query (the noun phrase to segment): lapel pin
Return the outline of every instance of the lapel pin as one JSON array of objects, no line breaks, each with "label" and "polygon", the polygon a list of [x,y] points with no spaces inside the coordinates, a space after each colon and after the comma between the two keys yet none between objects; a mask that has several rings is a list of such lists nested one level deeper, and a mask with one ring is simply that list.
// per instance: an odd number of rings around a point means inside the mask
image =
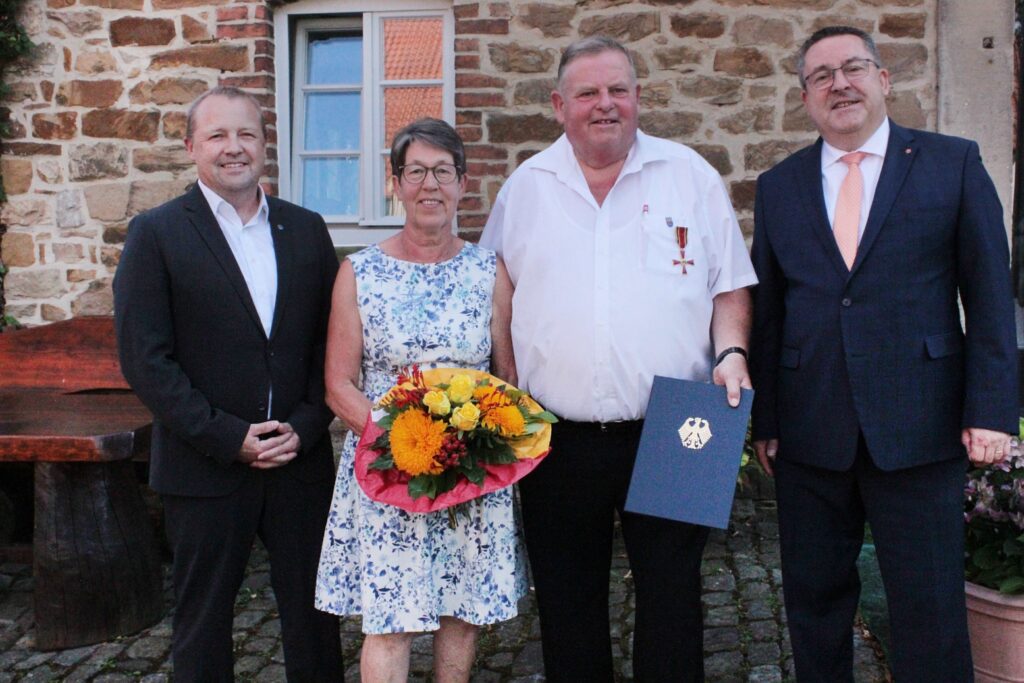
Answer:
[{"label": "lapel pin", "polygon": [[279,224],[278,223],[277,228],[279,231],[284,231],[285,228],[283,224]]},{"label": "lapel pin", "polygon": [[912,152],[911,147],[910,149],[909,147],[905,149],[905,154],[911,154]]}]

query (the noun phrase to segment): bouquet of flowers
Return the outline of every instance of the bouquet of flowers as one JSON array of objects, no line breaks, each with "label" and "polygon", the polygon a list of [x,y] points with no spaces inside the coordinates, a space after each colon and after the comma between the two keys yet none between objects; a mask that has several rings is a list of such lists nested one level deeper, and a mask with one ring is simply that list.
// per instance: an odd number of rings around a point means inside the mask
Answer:
[{"label": "bouquet of flowers", "polygon": [[549,451],[551,424],[558,420],[525,393],[484,372],[467,369],[436,369],[422,372],[415,366],[408,372],[401,372],[397,383],[379,401],[365,427],[356,451],[355,473],[357,480],[370,499],[395,505],[411,512],[429,512],[450,507],[512,484],[533,469]]},{"label": "bouquet of flowers", "polygon": [[[965,490],[965,515],[966,529],[965,548],[966,576],[969,581],[1008,594],[1024,594],[1024,456],[1019,442],[1015,440],[1008,457],[1002,463],[972,469],[968,472]],[[1024,419],[1020,426],[1024,436]]]}]

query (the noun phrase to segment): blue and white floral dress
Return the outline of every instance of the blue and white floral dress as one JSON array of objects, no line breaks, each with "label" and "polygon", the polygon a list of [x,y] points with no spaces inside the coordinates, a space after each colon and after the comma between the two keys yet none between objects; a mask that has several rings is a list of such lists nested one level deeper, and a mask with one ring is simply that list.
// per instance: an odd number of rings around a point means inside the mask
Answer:
[{"label": "blue and white floral dress", "polygon": [[[343,447],[333,499],[321,553],[315,600],[317,609],[341,615],[362,614],[362,631],[371,634],[437,630],[440,616],[451,616],[479,626],[506,620],[517,615],[517,600],[526,593],[527,583],[521,538],[514,518],[512,488],[488,494],[469,504],[469,517],[459,514],[457,528],[451,530],[447,511],[426,514],[412,513],[370,500],[355,481],[353,468],[356,439],[350,433]],[[357,301],[363,328],[363,392],[374,402],[394,384],[399,370],[417,362],[423,370],[433,367],[464,367],[488,371],[491,348],[490,327],[496,268],[495,253],[468,242],[453,259],[434,264],[418,264],[394,259],[374,245],[349,257],[356,276]]]}]

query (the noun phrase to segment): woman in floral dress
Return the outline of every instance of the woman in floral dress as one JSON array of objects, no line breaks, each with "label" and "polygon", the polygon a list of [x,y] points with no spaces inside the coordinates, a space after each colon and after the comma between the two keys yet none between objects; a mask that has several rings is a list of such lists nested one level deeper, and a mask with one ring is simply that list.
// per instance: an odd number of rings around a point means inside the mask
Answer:
[{"label": "woman in floral dress", "polygon": [[419,515],[370,500],[356,483],[353,471],[355,446],[373,404],[395,383],[398,371],[415,363],[423,367],[465,367],[488,371],[513,384],[516,380],[510,329],[512,285],[504,266],[493,252],[459,239],[451,230],[457,206],[466,186],[463,142],[447,122],[421,118],[398,133],[392,143],[391,164],[397,195],[406,210],[406,222],[400,233],[348,257],[341,265],[333,296],[326,361],[327,403],[350,430],[342,452],[334,497],[323,543],[316,593],[316,607],[338,615],[361,614],[365,637],[361,659],[363,681],[406,681],[408,673],[411,641],[416,632],[433,631],[435,681],[467,681],[474,661],[477,626],[512,618],[527,587],[523,555],[510,488],[490,494],[470,503],[471,514],[451,529],[446,511]]}]

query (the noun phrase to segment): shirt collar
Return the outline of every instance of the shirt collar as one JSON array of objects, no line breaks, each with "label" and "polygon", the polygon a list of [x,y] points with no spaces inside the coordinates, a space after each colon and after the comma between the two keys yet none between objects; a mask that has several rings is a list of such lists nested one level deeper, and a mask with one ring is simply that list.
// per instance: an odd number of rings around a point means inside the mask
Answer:
[{"label": "shirt collar", "polygon": [[[862,146],[855,150],[884,158],[888,143],[890,127],[888,116],[883,121],[875,131]],[[827,168],[835,163],[839,163],[839,159],[849,152],[838,149],[823,140],[822,153],[822,169]]]},{"label": "shirt collar", "polygon": [[[532,159],[536,168],[552,172],[562,177],[567,173],[580,169],[579,162],[566,135],[563,133],[549,148],[536,155]],[[652,138],[638,129],[636,133],[636,139],[629,151],[619,176],[639,171],[644,165],[653,161],[662,161],[668,158],[662,151],[661,147],[652,143]]]},{"label": "shirt collar", "polygon": [[[204,184],[200,179],[196,181],[207,202],[215,216],[220,215],[224,215],[221,210],[231,210],[227,215],[236,218],[240,221],[240,218],[232,205],[210,188]],[[256,213],[246,225],[252,224],[258,221],[268,220],[269,214],[269,208],[265,193],[259,185],[257,185],[259,197],[259,207]]]}]

